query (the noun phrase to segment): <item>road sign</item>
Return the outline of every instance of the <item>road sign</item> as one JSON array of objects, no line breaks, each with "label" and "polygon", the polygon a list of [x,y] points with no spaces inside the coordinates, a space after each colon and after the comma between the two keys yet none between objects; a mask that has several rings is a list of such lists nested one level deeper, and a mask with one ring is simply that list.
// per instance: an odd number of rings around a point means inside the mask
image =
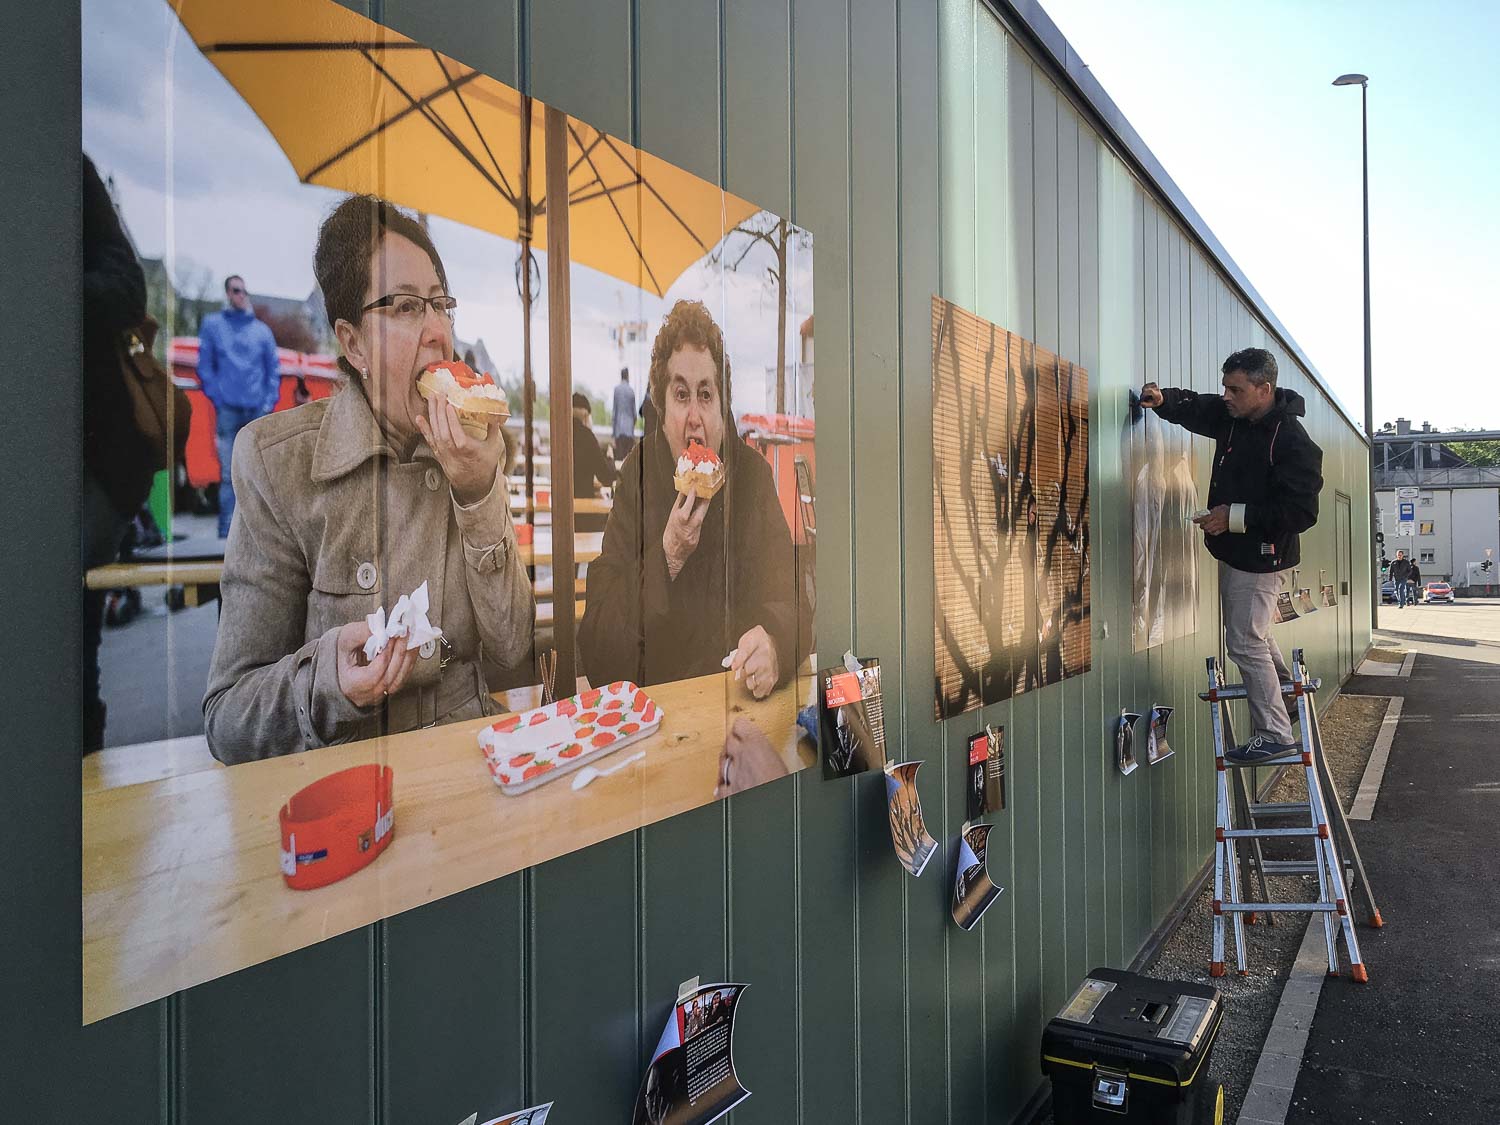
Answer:
[{"label": "road sign", "polygon": [[1399,503],[1399,518],[1401,522],[1410,522],[1415,520],[1414,507],[1414,503],[1408,501]]},{"label": "road sign", "polygon": [[1415,524],[1413,521],[1403,520],[1398,523],[1396,533],[1397,537],[1411,537],[1415,535]]},{"label": "road sign", "polygon": [[1397,489],[1397,496],[1399,500],[1415,500],[1419,495],[1419,488],[1407,486]]}]

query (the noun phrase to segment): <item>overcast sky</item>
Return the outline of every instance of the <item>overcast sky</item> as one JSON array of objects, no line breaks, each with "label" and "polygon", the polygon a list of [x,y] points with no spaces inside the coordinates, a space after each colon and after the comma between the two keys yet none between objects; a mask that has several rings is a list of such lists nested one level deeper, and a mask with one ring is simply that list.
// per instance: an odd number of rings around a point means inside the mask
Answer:
[{"label": "overcast sky", "polygon": [[[122,212],[141,254],[168,260],[180,284],[203,277],[218,297],[226,274],[242,274],[253,292],[302,299],[315,288],[311,264],[318,224],[343,194],[300,183],[286,156],[241,97],[197,50],[163,0],[83,0],[83,145],[104,176],[113,178]],[[700,263],[687,269],[662,299],[578,265],[571,272],[573,385],[597,398],[611,394],[623,362],[631,368],[633,385],[643,391],[651,337],[668,307],[681,296],[704,300],[724,328],[734,374],[735,412],[763,412],[773,400],[777,326],[775,291],[764,279],[771,252],[763,246],[752,250],[735,273]],[[433,216],[429,228],[459,302],[456,332],[467,341],[481,336],[502,378],[521,371],[521,312],[515,277],[517,243]],[[789,271],[792,293],[785,340],[789,361],[798,354],[798,326],[813,312],[811,239],[795,250]],[[544,389],[549,368],[545,298],[533,317],[533,371]],[[623,321],[647,322],[647,336],[623,355],[608,333]],[[544,280],[548,255],[540,249],[537,256]]]},{"label": "overcast sky", "polygon": [[1500,428],[1500,385],[1490,333],[1496,321],[1500,232],[1495,203],[1500,176],[1500,85],[1494,78],[1494,53],[1500,45],[1500,4],[1490,0],[1257,0],[1253,3],[1194,0],[1041,0],[1043,6],[1354,417],[1363,418],[1363,346],[1359,88],[1333,88],[1330,81],[1348,71],[1369,75],[1374,422],[1377,427],[1401,415],[1441,427]]}]

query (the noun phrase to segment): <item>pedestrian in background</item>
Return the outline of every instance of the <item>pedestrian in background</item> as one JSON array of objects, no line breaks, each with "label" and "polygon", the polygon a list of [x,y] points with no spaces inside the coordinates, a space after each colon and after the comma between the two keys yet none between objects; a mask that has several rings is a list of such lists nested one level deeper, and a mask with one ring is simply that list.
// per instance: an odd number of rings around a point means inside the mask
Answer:
[{"label": "pedestrian in background", "polygon": [[1404,550],[1398,550],[1395,560],[1390,565],[1390,579],[1393,584],[1396,603],[1398,608],[1405,608],[1409,598],[1409,589],[1408,584],[1412,567],[1412,563],[1406,557]]},{"label": "pedestrian in background", "polygon": [[612,417],[613,441],[612,457],[617,463],[623,461],[633,447],[637,404],[635,393],[629,382],[629,368],[621,368],[620,380],[614,389]]},{"label": "pedestrian in background", "polygon": [[278,350],[270,327],[256,317],[243,277],[232,275],[225,280],[226,308],[204,318],[199,331],[198,377],[204,393],[215,409],[217,449],[220,468],[218,538],[227,538],[234,511],[235,501],[231,470],[234,439],[247,424],[273,411],[279,395],[280,377]]}]

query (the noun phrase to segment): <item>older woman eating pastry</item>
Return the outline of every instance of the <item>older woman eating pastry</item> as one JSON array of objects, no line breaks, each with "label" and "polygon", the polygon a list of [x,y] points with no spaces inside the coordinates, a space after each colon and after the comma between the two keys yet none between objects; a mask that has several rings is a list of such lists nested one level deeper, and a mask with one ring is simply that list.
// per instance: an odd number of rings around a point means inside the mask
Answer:
[{"label": "older woman eating pastry", "polygon": [[734,669],[755,698],[763,698],[791,678],[806,652],[811,611],[799,602],[793,546],[768,463],[741,440],[730,423],[730,371],[722,334],[703,303],[680,300],[666,317],[653,345],[648,390],[662,421],[628,456],[622,467],[600,558],[590,565],[580,643],[585,670],[593,684],[625,679],[646,685]]},{"label": "older woman eating pastry", "polygon": [[[426,399],[417,384],[431,366],[453,360],[453,309],[443,264],[425,228],[394,206],[372,196],[351,196],[321,226],[314,264],[330,324],[339,341],[347,384],[332,397],[259,419],[243,430],[234,447],[232,470],[238,503],[225,554],[222,613],[204,702],[206,737],[216,758],[235,763],[493,713],[480,661],[513,667],[531,652],[534,615],[532,592],[516,547],[506,490],[497,475],[503,449],[502,425],[460,416],[441,389]],[[427,597],[423,627],[385,639],[386,610],[414,603],[417,592]]]}]

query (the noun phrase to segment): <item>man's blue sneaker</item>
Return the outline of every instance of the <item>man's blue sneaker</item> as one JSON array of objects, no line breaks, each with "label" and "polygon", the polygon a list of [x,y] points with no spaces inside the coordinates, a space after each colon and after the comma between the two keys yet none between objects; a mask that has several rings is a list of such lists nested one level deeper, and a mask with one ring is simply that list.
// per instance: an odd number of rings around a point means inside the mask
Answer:
[{"label": "man's blue sneaker", "polygon": [[1257,736],[1245,745],[1228,750],[1225,755],[1226,760],[1244,764],[1252,764],[1298,752],[1299,748],[1296,744],[1285,744],[1273,741],[1263,736]]}]

